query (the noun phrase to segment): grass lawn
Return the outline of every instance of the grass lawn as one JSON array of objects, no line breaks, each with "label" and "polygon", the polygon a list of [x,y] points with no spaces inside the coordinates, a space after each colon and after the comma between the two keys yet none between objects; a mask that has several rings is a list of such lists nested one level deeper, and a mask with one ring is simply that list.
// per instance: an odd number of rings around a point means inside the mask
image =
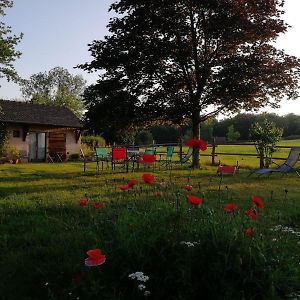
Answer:
[{"label": "grass lawn", "polygon": [[[5,164],[0,166],[0,248],[1,300],[32,299],[155,299],[300,299],[300,178],[293,173],[283,177],[274,174],[270,177],[248,177],[250,170],[242,169],[234,176],[216,177],[216,168],[204,165],[201,170],[192,170],[185,168],[153,172],[156,182],[146,185],[142,179],[143,171],[129,173],[105,171],[98,175],[95,174],[95,165],[89,163],[87,172],[82,174],[82,163],[64,163],[60,164],[23,164],[17,165]],[[93,267],[85,267],[86,251],[101,248],[106,260],[103,264]],[[198,196],[203,202],[194,206],[186,200],[188,195]],[[119,187],[126,185],[130,179],[136,179],[137,183],[133,188],[123,191]],[[259,208],[251,200],[253,195],[260,196],[264,208]],[[231,213],[224,210],[225,204],[233,204],[237,206]],[[82,198],[88,198],[87,205],[79,205]],[[185,185],[192,185],[191,192],[184,189]],[[98,209],[92,206],[100,202]]]}]

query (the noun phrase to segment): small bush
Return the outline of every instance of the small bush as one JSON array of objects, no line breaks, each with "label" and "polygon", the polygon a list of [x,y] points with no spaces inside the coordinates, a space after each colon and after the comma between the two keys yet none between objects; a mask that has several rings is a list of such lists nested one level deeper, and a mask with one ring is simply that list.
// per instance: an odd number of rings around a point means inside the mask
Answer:
[{"label": "small bush", "polygon": [[82,136],[81,141],[83,144],[87,144],[89,147],[94,149],[96,147],[104,147],[106,144],[106,142],[104,138],[100,136]]}]

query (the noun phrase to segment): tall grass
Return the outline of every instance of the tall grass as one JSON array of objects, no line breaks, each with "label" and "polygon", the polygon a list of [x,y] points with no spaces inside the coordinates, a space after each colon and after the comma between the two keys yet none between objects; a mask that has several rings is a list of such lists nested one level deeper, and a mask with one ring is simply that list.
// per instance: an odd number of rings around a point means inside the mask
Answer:
[{"label": "tall grass", "polygon": [[[277,176],[259,179],[248,177],[248,172],[243,170],[235,176],[225,176],[222,181],[215,174],[215,167],[205,167],[201,170],[184,170],[162,171],[155,173],[156,183],[147,186],[141,178],[143,172],[127,173],[106,171],[96,176],[94,167],[90,165],[86,174],[82,174],[82,165],[77,163],[58,164],[4,165],[1,170],[0,227],[1,240],[0,281],[1,299],[138,299],[148,297],[152,299],[252,299],[297,299],[299,293],[300,225],[299,179],[293,174],[283,178]],[[86,250],[101,248],[107,261],[99,267],[85,267]],[[245,213],[247,209],[255,207],[251,201],[251,195],[261,196],[264,206],[263,210],[256,208],[259,217],[254,221]],[[139,184],[126,191],[120,191],[120,185],[126,184],[130,178],[136,178]],[[201,198],[204,202],[198,206],[191,205],[186,198],[189,193]],[[143,272],[150,279],[142,283],[128,276],[136,272]],[[224,212],[224,205],[228,203],[234,203],[239,207],[231,213]],[[90,199],[87,206],[79,206],[79,200],[82,196]],[[246,228],[257,227],[257,233],[247,236]],[[99,209],[92,208],[95,202],[104,203],[104,207]],[[189,192],[183,188],[186,184],[193,185],[193,190]]]}]

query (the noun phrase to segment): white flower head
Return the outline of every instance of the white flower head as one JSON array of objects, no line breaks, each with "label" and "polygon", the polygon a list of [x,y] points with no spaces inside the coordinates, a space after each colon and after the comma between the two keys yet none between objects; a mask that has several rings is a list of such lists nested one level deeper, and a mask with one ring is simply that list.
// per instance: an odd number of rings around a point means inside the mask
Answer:
[{"label": "white flower head", "polygon": [[142,291],[143,290],[147,287],[146,286],[142,284],[139,284],[138,287],[138,289]]},{"label": "white flower head", "polygon": [[135,279],[139,281],[145,282],[149,280],[149,277],[143,274],[143,272],[137,272],[130,274],[128,277],[132,279]]}]

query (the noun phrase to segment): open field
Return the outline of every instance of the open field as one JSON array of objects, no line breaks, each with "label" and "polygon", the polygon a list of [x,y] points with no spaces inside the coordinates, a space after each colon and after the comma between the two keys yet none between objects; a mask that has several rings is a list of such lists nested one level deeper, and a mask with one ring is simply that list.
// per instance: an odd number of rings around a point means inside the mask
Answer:
[{"label": "open field", "polygon": [[[211,297],[210,299],[299,299],[300,289],[300,200],[300,178],[293,173],[283,177],[275,174],[268,178],[248,177],[250,171],[242,168],[238,174],[221,178],[215,175],[216,167],[205,166],[200,170],[191,170],[186,167],[169,171],[154,172],[155,184],[145,184],[142,179],[143,171],[129,173],[105,171],[99,175],[95,175],[95,164],[89,164],[87,172],[83,175],[81,162],[58,164],[40,164],[0,165],[0,224],[1,246],[0,273],[2,278],[0,284],[1,300],[22,299],[138,299],[148,297],[152,299],[195,299]],[[101,248],[107,261],[98,267],[85,267],[84,262],[87,250]],[[149,280],[140,282],[127,276],[139,270],[149,276]],[[192,206],[185,198],[190,194],[200,197],[204,202],[198,206]],[[259,209],[250,202],[253,195],[261,197],[265,208]],[[138,183],[131,189],[122,192],[119,187],[134,178]],[[239,207],[232,213],[226,213],[223,206],[232,202]],[[252,219],[244,212],[254,207],[258,219]],[[90,199],[87,206],[79,206],[79,200],[84,197]],[[245,235],[247,227],[257,229],[256,234]],[[193,185],[193,190],[189,192],[182,188],[186,185]],[[95,209],[92,204],[101,202],[101,208]]]},{"label": "open field", "polygon": [[[215,158],[216,165],[219,163],[227,165],[236,165],[238,161],[238,163],[241,168],[254,169],[259,167],[259,159],[254,145],[229,145],[218,145],[216,148],[216,153],[226,153],[226,155],[221,154],[217,154]],[[278,143],[279,148],[274,152],[273,156],[276,163],[280,165],[285,159],[289,155],[290,148],[280,148],[281,146],[288,147],[295,147],[300,146],[300,139],[296,140],[283,140]],[[205,152],[201,152],[202,155],[201,160],[202,164],[207,165],[211,165],[212,158],[211,160],[212,147],[208,147],[208,148]],[[179,160],[179,147],[175,147],[175,151],[174,160]],[[158,150],[160,152],[166,152],[166,147],[159,147]],[[183,152],[187,153],[189,147],[183,147]],[[271,167],[277,167],[274,163]],[[250,154],[254,156],[246,156]],[[300,166],[300,161],[297,165]],[[233,154],[239,154],[237,155],[231,155]]]}]

